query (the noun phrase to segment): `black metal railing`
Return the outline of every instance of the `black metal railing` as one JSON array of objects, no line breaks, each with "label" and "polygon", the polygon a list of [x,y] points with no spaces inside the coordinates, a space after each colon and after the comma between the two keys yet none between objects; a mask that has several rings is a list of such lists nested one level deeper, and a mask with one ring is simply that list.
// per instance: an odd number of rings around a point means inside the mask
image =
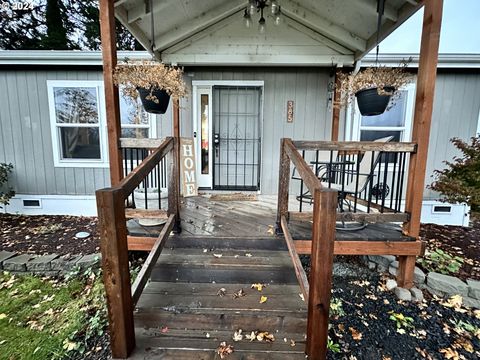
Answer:
[{"label": "black metal railing", "polygon": [[[162,199],[166,203],[167,199],[166,193],[168,185],[168,180],[167,159],[163,158],[149,173],[136,188],[127,198],[126,202],[128,208],[137,208],[148,209],[153,207],[157,209],[161,209],[167,207],[162,203]],[[153,150],[145,148],[128,147],[126,148],[122,148],[123,166],[125,177],[143,161]],[[154,204],[152,200],[154,192],[158,194],[158,208],[155,200]]]},{"label": "black metal railing", "polygon": [[[414,145],[407,143],[402,147],[399,142],[396,147],[390,142],[383,150],[380,144],[362,147],[361,143],[357,143],[358,147],[352,149],[344,150],[345,146],[337,143],[330,143],[329,149],[307,149],[299,150],[302,157],[319,179],[324,187],[333,188],[338,191],[338,212],[362,212],[399,213],[403,211],[403,201],[405,197],[405,190],[408,161]],[[303,180],[293,168],[292,179],[298,180],[299,184],[294,191],[299,202],[299,212],[304,211],[304,205],[313,203],[311,193],[305,188]]]}]

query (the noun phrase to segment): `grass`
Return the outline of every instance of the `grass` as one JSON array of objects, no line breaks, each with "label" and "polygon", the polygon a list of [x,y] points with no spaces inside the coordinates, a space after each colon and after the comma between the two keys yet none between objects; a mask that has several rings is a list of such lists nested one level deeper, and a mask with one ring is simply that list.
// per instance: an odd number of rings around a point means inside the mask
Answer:
[{"label": "grass", "polygon": [[85,274],[68,277],[64,280],[37,277],[33,276],[17,276],[4,272],[0,276],[0,360],[61,359],[68,358],[72,355],[86,350],[86,342],[93,336],[101,335],[105,327],[104,314],[103,286],[96,274],[91,271]]}]

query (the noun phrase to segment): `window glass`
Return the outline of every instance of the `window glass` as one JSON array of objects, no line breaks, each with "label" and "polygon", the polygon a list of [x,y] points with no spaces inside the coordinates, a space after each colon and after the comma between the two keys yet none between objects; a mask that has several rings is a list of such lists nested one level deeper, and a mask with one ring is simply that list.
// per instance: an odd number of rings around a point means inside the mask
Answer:
[{"label": "window glass", "polygon": [[99,127],[60,127],[61,157],[63,159],[101,159],[99,132]]},{"label": "window glass", "polygon": [[129,128],[122,127],[121,132],[121,137],[124,138],[148,138],[149,136],[149,128],[138,128],[132,127],[134,128],[129,127]]},{"label": "window glass", "polygon": [[56,117],[56,122],[63,124],[98,124],[99,120],[98,112],[97,93],[97,89],[94,87],[54,87],[54,97]]},{"label": "window glass", "polygon": [[362,116],[361,121],[361,127],[403,127],[405,124],[405,120],[407,97],[407,91],[400,91],[400,97],[396,99],[394,105],[387,111],[380,115],[372,116]]},{"label": "window glass", "polygon": [[80,159],[101,160],[100,140],[99,115],[97,92],[97,87],[70,87],[54,87],[53,90],[56,132],[57,130],[59,145],[59,157],[61,160],[70,159]]},{"label": "window glass", "polygon": [[373,141],[391,136],[394,138],[389,141],[391,142],[399,142],[401,138],[402,132],[403,131],[391,130],[380,130],[382,131],[374,130],[362,130],[361,132],[360,141]]},{"label": "window glass", "polygon": [[145,111],[139,100],[135,103],[131,100],[124,97],[120,91],[120,109],[121,125],[149,125],[149,119],[148,115]]}]

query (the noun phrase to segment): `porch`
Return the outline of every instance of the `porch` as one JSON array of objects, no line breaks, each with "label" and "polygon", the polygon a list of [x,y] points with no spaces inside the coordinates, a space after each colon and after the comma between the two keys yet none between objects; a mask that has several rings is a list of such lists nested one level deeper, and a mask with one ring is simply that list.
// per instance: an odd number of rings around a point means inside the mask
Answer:
[{"label": "porch", "polygon": [[[311,359],[326,359],[333,259],[335,254],[355,255],[386,254],[399,256],[398,284],[406,288],[412,287],[415,259],[423,251],[418,236],[432,108],[442,10],[441,1],[426,0],[412,139],[412,143],[365,142],[339,142],[339,111],[333,111],[331,141],[298,141],[286,138],[281,139],[277,199],[267,204],[220,202],[201,197],[181,200],[180,191],[180,103],[173,102],[173,137],[146,142],[120,139],[118,92],[112,81],[112,70],[116,63],[115,41],[112,29],[115,15],[127,24],[142,42],[151,46],[152,55],[180,61],[191,57],[176,57],[170,53],[186,39],[190,44],[208,35],[203,30],[220,30],[223,22],[244,9],[245,4],[221,10],[212,23],[203,12],[186,28],[177,28],[177,39],[164,39],[163,45],[156,46],[153,32],[150,40],[144,31],[147,15],[156,16],[151,8],[129,20],[129,11],[143,9],[127,1],[117,1],[117,14],[111,1],[100,1],[106,102],[108,116],[110,165],[112,188],[96,191],[102,243],[104,277],[109,313],[113,357],[162,358],[215,358],[214,351],[221,340],[230,342],[234,330],[276,333],[277,342],[236,342],[233,358],[246,359],[304,358],[306,352]],[[326,33],[340,43],[351,61],[357,60],[374,47],[375,41],[386,36],[424,4],[414,1],[397,1],[397,8],[390,8],[389,17],[375,34],[375,21],[356,23],[366,41],[353,36],[353,32],[326,25],[326,19],[302,19],[293,1],[285,9],[291,21],[323,24],[317,31]],[[131,286],[127,250],[149,250],[148,258]],[[147,187],[168,188],[168,207],[158,203],[159,210],[148,209]],[[146,231],[128,219],[164,219],[162,228]],[[137,209],[134,191],[139,188],[145,189],[145,210]],[[308,279],[298,254],[310,254],[312,267]],[[325,171],[318,171],[319,152],[329,153]],[[297,210],[290,196],[309,199],[308,205]],[[249,285],[260,282],[266,284],[265,293],[256,293]],[[365,17],[377,17],[374,11],[362,1]],[[258,296],[240,296],[238,290],[246,288]],[[353,10],[344,22],[350,26],[357,13]],[[293,180],[300,181],[300,191],[296,194],[291,186]],[[358,224],[356,231],[346,231],[340,226]],[[295,340],[296,347],[282,343],[283,338]],[[262,56],[258,63],[270,65],[269,56]],[[328,56],[328,64],[335,60],[339,64],[336,52]],[[141,149],[141,158],[132,156],[134,149]],[[325,56],[315,62],[317,66],[325,65]],[[124,162],[136,165],[125,171]],[[236,54],[230,61],[237,65],[239,58]],[[391,191],[389,198],[385,189],[389,183]],[[126,14],[122,4],[131,5]],[[343,15],[340,4],[335,10]],[[311,30],[300,27],[311,35]]]}]

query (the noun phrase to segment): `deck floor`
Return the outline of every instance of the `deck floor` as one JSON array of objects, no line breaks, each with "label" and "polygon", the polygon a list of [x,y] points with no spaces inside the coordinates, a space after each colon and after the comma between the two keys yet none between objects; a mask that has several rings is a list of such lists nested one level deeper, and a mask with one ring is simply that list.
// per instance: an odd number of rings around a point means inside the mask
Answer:
[{"label": "deck floor", "polygon": [[[276,212],[277,200],[276,196],[258,195],[258,201],[211,201],[208,196],[201,196],[182,199],[181,216],[182,236],[247,237],[275,237]],[[414,239],[402,235],[400,226],[392,224],[369,224],[365,229],[356,231],[337,231],[337,240],[410,241]],[[311,239],[311,222],[305,221],[291,221],[289,227],[293,238],[297,240]],[[129,220],[129,234],[141,236],[155,236],[159,234],[161,227],[145,227],[140,225],[134,220]],[[298,202],[292,197],[288,206],[292,210],[298,211]],[[304,211],[310,211],[308,205],[304,204]]]},{"label": "deck floor", "polygon": [[[215,349],[224,341],[234,346],[234,353],[227,357],[231,360],[276,359],[304,359],[307,307],[300,295],[301,291],[296,279],[294,269],[284,241],[275,235],[276,197],[259,196],[257,201],[212,201],[206,196],[183,199],[181,210],[182,233],[169,239],[152,272],[149,282],[139,300],[134,314],[137,346],[132,359],[220,359]],[[337,231],[337,238],[349,240],[368,237],[372,240],[398,240],[402,238],[401,232],[390,225],[369,225],[366,229],[354,232]],[[240,328],[244,335],[253,332],[267,332],[274,335],[275,342],[241,340],[236,342],[231,338]],[[292,222],[289,226],[295,239],[311,239],[311,222]],[[156,236],[161,228],[140,226],[136,221],[129,221],[129,231],[131,235]],[[255,282],[268,285],[261,292],[251,288]],[[290,205],[291,210],[298,210],[298,204],[293,199]],[[242,289],[245,295],[238,297],[234,296]],[[266,302],[260,303],[261,296],[266,296]]]}]

